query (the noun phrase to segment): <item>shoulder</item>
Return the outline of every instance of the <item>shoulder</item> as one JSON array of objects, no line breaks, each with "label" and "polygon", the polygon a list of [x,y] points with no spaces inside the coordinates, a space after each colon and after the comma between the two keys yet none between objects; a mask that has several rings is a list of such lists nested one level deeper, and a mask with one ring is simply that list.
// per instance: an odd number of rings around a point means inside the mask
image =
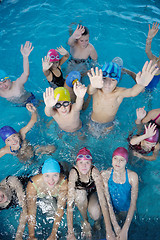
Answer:
[{"label": "shoulder", "polygon": [[70,172],[69,175],[69,181],[74,181],[72,180],[76,181],[78,177],[77,173],[78,169],[77,170],[76,166],[73,166],[73,167]]},{"label": "shoulder", "polygon": [[110,176],[112,169],[112,167],[111,167],[106,170],[101,171],[101,175],[104,180],[108,180]]},{"label": "shoulder", "polygon": [[130,184],[133,185],[134,184],[135,186],[138,182],[138,177],[137,173],[128,169],[127,170],[128,176]]},{"label": "shoulder", "polygon": [[90,43],[89,43],[88,47],[91,51],[96,49],[94,47],[91,43]]},{"label": "shoulder", "polygon": [[40,181],[42,177],[42,174],[37,174],[39,175],[36,175],[31,178],[30,179],[27,186],[27,190],[34,189],[36,188],[33,186],[33,183],[37,184],[35,185],[40,185],[40,182],[42,181]]}]

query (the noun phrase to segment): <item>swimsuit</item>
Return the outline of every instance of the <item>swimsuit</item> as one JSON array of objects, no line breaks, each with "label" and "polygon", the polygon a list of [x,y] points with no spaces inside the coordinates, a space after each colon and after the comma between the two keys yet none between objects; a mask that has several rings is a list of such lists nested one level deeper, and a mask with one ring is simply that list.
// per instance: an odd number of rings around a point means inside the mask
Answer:
[{"label": "swimsuit", "polygon": [[52,81],[50,82],[48,81],[51,87],[55,89],[55,88],[59,87],[63,87],[64,85],[65,79],[64,81],[63,75],[61,69],[57,67],[58,68],[60,72],[60,76],[58,78],[50,69],[49,71],[51,72],[52,76]]},{"label": "swimsuit", "polygon": [[160,118],[160,113],[159,113],[156,118],[149,121],[149,123],[153,123],[151,124],[155,123],[156,124],[158,129],[160,129],[160,125],[155,121]]},{"label": "swimsuit", "polygon": [[108,187],[112,203],[113,207],[113,208],[115,212],[128,211],[129,207],[130,207],[131,195],[131,186],[129,182],[127,170],[126,168],[126,180],[124,184],[116,183],[113,180],[113,174],[114,170],[112,169],[109,180],[108,181]]},{"label": "swimsuit", "polygon": [[160,74],[156,75],[155,75],[152,80],[149,84],[149,85],[145,87],[147,90],[152,90],[157,87],[158,82],[159,84],[160,78]]},{"label": "swimsuit", "polygon": [[27,92],[25,89],[23,93],[20,97],[17,97],[7,98],[7,100],[15,104],[16,104],[17,107],[26,107],[27,102],[28,103],[32,103],[35,107],[38,105],[38,100],[37,100],[32,92]]},{"label": "swimsuit", "polygon": [[73,58],[72,55],[68,62],[67,70],[67,74],[71,72],[72,71],[79,71],[82,75],[82,73],[86,73],[88,70],[89,69],[91,68],[91,58],[89,57],[86,59],[81,59]]},{"label": "swimsuit", "polygon": [[94,167],[93,165],[91,168],[91,170],[89,180],[88,182],[82,182],[80,178],[80,176],[78,170],[74,167],[71,168],[74,169],[76,171],[78,179],[77,180],[75,183],[75,189],[81,190],[85,190],[87,193],[87,198],[89,199],[92,193],[96,192],[96,188],[95,183],[92,177],[92,171]]},{"label": "swimsuit", "polygon": [[111,130],[107,128],[113,127],[115,122],[114,121],[114,120],[110,122],[104,123],[102,123],[96,122],[91,119],[90,118],[89,127],[90,131],[91,131],[93,136],[98,137],[99,137],[107,133],[109,133],[107,132]]}]

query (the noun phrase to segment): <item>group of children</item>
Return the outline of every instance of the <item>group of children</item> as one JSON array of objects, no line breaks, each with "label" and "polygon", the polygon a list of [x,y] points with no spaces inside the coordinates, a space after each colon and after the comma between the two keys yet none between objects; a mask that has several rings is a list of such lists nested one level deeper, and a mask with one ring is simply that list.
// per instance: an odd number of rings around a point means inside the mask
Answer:
[{"label": "group of children", "polygon": [[[76,239],[76,234],[73,223],[73,203],[77,206],[83,218],[82,227],[82,237],[92,239],[92,229],[88,219],[87,211],[94,222],[94,227],[97,231],[101,229],[101,218],[103,214],[106,231],[106,239],[115,240],[128,240],[128,231],[136,208],[136,204],[138,193],[138,177],[136,173],[126,168],[128,160],[128,151],[124,148],[120,146],[113,152],[112,159],[112,167],[101,172],[94,166],[91,151],[85,147],[78,151],[75,161],[75,165],[70,169],[68,178],[64,165],[51,157],[44,162],[41,173],[29,178],[25,193],[22,179],[15,176],[6,177],[0,184],[0,209],[6,209],[19,203],[22,208],[16,236],[16,240],[22,240],[24,229],[28,220],[29,240],[37,240],[35,231],[36,225],[36,217],[38,201],[44,201],[49,207],[48,211],[54,219],[53,227],[50,236],[46,239],[51,240],[58,238],[57,232],[67,203],[67,220],[68,230],[67,239],[72,240]],[[55,120],[62,131],[73,133],[83,128],[80,118],[80,112],[85,105],[84,100],[85,94],[92,96],[93,104],[91,118],[87,126],[92,134],[98,131],[99,135],[104,135],[113,129],[116,114],[124,98],[134,97],[146,89],[151,91],[158,84],[160,71],[160,59],[154,56],[151,51],[151,41],[158,31],[159,24],[154,23],[151,29],[150,26],[146,43],[146,53],[151,61],[144,64],[142,71],[136,74],[126,69],[124,69],[122,65],[115,61],[107,63],[100,69],[97,67],[88,69],[88,64],[92,60],[96,66],[97,55],[96,50],[89,42],[89,32],[86,27],[79,25],[69,38],[68,43],[71,55],[62,46],[56,49],[50,49],[47,54],[42,60],[42,68],[45,75],[50,86],[46,90],[43,94],[45,106],[45,114]],[[33,147],[26,139],[26,135],[37,121],[37,107],[39,103],[33,94],[25,90],[24,85],[28,78],[29,74],[29,62],[28,58],[33,49],[31,42],[27,42],[21,46],[21,53],[23,57],[23,74],[15,81],[11,81],[7,74],[2,70],[0,70],[0,96],[10,101],[19,106],[24,106],[31,114],[31,118],[28,124],[18,131],[7,125],[0,128],[0,136],[5,143],[4,147],[0,149],[0,158],[7,154],[11,154],[18,157],[20,161],[24,162],[33,159],[36,154],[52,154],[56,150],[54,145],[40,146]],[[129,144],[129,150],[134,156],[145,159],[150,161],[155,160],[159,152],[159,143],[160,109],[154,109],[147,113],[143,108],[137,109],[136,124],[139,126],[145,123],[144,132],[128,138]],[[128,89],[117,86],[124,71],[133,77],[136,83],[133,87]],[[68,74],[65,80],[60,66],[69,59],[67,70]],[[90,82],[88,87],[82,84],[81,79],[84,75],[88,75]],[[152,151],[153,155],[147,156]]]}]

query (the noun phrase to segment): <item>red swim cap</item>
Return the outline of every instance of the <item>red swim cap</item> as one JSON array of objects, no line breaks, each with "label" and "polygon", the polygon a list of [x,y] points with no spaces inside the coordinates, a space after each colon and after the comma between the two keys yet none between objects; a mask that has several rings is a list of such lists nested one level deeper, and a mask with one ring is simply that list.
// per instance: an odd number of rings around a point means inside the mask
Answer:
[{"label": "red swim cap", "polygon": [[128,152],[125,148],[121,147],[118,147],[113,153],[112,158],[115,156],[121,156],[125,158],[127,163],[128,161]]},{"label": "red swim cap", "polygon": [[[156,134],[154,136],[144,139],[144,140],[152,143],[156,142],[157,144],[159,137],[159,131],[156,127],[155,131],[156,129]],[[145,130],[144,134],[146,132]]]},{"label": "red swim cap", "polygon": [[[78,156],[82,155],[83,156],[84,155],[84,156],[89,156],[85,158],[89,160],[92,160],[92,155],[91,155],[90,150],[85,147],[79,150],[79,151],[77,155],[78,158],[77,158],[77,161],[82,159],[82,157],[80,158],[80,157],[78,157]],[[90,157],[89,157],[90,156]]]},{"label": "red swim cap", "polygon": [[47,58],[50,58],[49,62],[50,61],[51,62],[55,62],[60,60],[59,55],[59,53],[54,49],[50,49],[47,54]]}]

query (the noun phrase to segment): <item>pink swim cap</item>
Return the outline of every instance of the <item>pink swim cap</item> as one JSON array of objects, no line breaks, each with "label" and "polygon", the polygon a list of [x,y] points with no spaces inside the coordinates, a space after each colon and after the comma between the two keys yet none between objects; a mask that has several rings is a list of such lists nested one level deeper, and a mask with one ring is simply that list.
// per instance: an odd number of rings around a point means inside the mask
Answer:
[{"label": "pink swim cap", "polygon": [[85,147],[81,149],[80,149],[77,155],[77,161],[80,160],[85,157],[87,159],[92,161],[92,156],[90,152],[90,150]]},{"label": "pink swim cap", "polygon": [[[155,131],[156,129],[156,134],[154,136],[144,139],[144,140],[152,143],[156,142],[157,144],[159,137],[159,131],[156,127]],[[145,130],[144,134],[146,132]]]},{"label": "pink swim cap", "polygon": [[125,148],[121,147],[118,147],[113,153],[112,158],[115,156],[121,156],[125,158],[127,163],[128,161],[128,152]]},{"label": "pink swim cap", "polygon": [[50,62],[55,62],[60,60],[59,55],[59,54],[56,50],[52,49],[50,49],[47,54],[47,58],[50,58]]}]

